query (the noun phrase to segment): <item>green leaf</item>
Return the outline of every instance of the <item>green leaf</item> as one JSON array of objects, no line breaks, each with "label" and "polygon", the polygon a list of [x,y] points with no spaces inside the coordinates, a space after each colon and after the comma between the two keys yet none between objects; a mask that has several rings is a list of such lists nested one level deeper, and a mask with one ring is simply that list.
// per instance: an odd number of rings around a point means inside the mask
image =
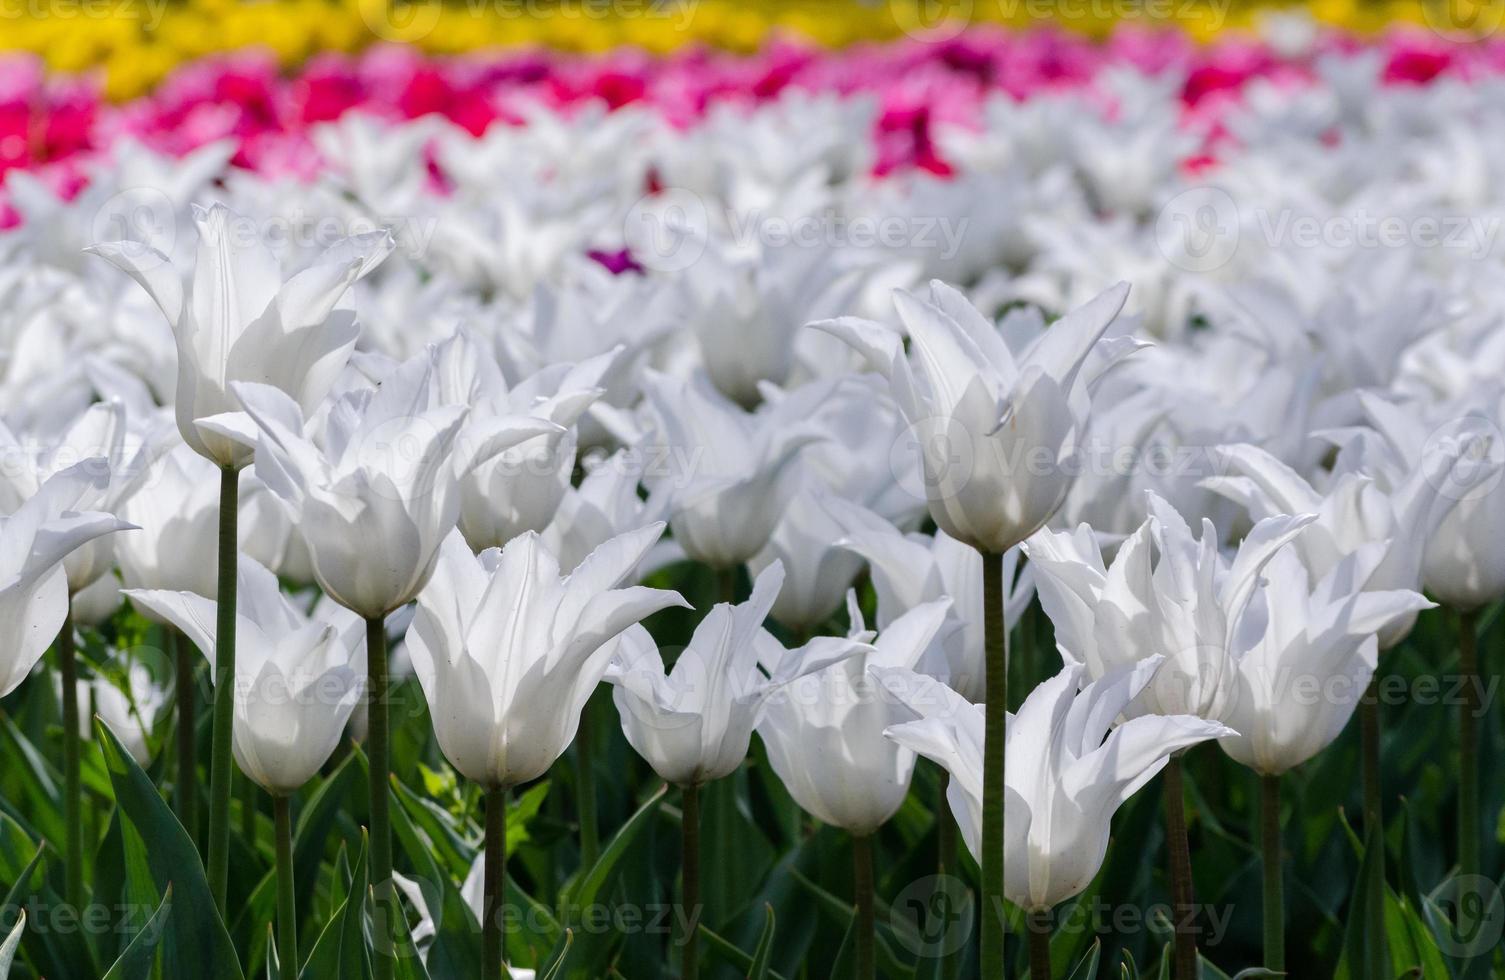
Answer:
[{"label": "green leaf", "polygon": [[361,980],[369,975],[366,944],[363,934],[362,911],[367,882],[365,841],[363,833],[362,849],[353,868],[350,887],[338,904],[298,974],[300,980],[325,980],[332,977],[341,980]]},{"label": "green leaf", "polygon": [[1094,939],[1088,952],[1078,963],[1069,975],[1067,980],[1095,980],[1098,974],[1098,969],[1101,952],[1101,939]]},{"label": "green leaf", "polygon": [[155,963],[158,944],[166,929],[167,919],[172,906],[172,888],[170,884],[160,904],[140,932],[136,934],[116,961],[105,975],[103,980],[147,980]]},{"label": "green leaf", "polygon": [[25,910],[21,909],[16,923],[4,941],[0,945],[0,980],[7,980],[19,945],[25,930],[26,918]]},{"label": "green leaf", "polygon": [[159,892],[164,895],[170,886],[181,896],[167,925],[163,976],[170,980],[242,980],[243,976],[231,939],[218,913],[194,844],[146,775],[105,725],[96,721],[97,736],[109,770],[116,798],[129,826],[145,843],[147,862]]},{"label": "green leaf", "polygon": [[765,903],[765,924],[763,932],[755,949],[751,966],[748,975],[748,980],[763,980],[767,977],[775,933],[775,915],[772,905]]},{"label": "green leaf", "polygon": [[662,786],[648,798],[620,829],[588,872],[570,883],[562,893],[561,904],[566,911],[564,919],[569,920],[568,910],[587,907],[597,902],[608,883],[615,868],[641,831],[648,825],[666,794],[668,786]]},{"label": "green leaf", "polygon": [[[735,965],[739,970],[746,971],[751,969],[754,963],[754,956],[749,954],[727,939],[703,925],[699,926],[698,933],[706,942],[706,951],[715,955]],[[769,968],[767,976],[770,980],[786,980],[781,974]]]}]

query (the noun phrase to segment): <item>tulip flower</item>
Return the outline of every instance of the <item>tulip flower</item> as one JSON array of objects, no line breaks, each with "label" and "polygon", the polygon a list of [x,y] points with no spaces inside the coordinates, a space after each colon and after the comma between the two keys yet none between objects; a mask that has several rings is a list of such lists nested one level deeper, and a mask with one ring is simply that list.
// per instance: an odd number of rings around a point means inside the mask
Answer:
[{"label": "tulip flower", "polygon": [[[816,672],[795,679],[768,703],[757,729],[767,749],[770,764],[796,802],[810,814],[849,833],[853,839],[855,866],[857,977],[876,978],[871,835],[892,817],[907,796],[916,758],[907,747],[882,737],[885,729],[903,719],[903,714],[867,672],[871,669],[915,669],[947,624],[950,600],[938,599],[908,611],[879,633],[870,653],[847,658]],[[847,594],[851,623],[849,639],[860,643],[871,640],[854,593]]]},{"label": "tulip flower", "polygon": [[1256,639],[1236,656],[1236,689],[1225,718],[1238,732],[1219,740],[1227,754],[1260,774],[1264,862],[1265,968],[1284,971],[1283,902],[1279,813],[1281,774],[1315,756],[1338,736],[1356,709],[1378,665],[1378,632],[1432,604],[1418,593],[1407,590],[1370,591],[1365,587],[1387,551],[1385,543],[1374,543],[1345,557],[1319,582],[1313,583],[1293,544],[1285,546],[1266,566],[1267,580],[1250,612],[1264,624]]},{"label": "tulip flower", "polygon": [[1430,480],[1450,505],[1423,544],[1422,579],[1427,591],[1458,614],[1459,676],[1462,699],[1458,710],[1459,742],[1459,859],[1461,875],[1479,872],[1478,721],[1484,709],[1479,692],[1478,640],[1480,608],[1505,596],[1505,550],[1499,544],[1505,531],[1505,491],[1501,491],[1501,474],[1505,469],[1505,444],[1498,425],[1505,417],[1501,386],[1492,382],[1462,404],[1432,408],[1434,419],[1444,411],[1457,416],[1440,426],[1428,426],[1413,406],[1400,406],[1374,396],[1360,395],[1366,418],[1396,457],[1396,469],[1435,470],[1438,455],[1458,454],[1459,462],[1445,474],[1433,474]]},{"label": "tulip flower", "polygon": [[[1318,519],[1297,541],[1301,556],[1312,577],[1321,579],[1347,555],[1370,543],[1385,542],[1383,560],[1371,568],[1366,588],[1381,590],[1420,590],[1427,542],[1459,500],[1444,493],[1468,451],[1463,443],[1442,444],[1435,455],[1389,470],[1376,460],[1372,444],[1361,437],[1349,440],[1348,458],[1357,457],[1364,469],[1340,472],[1322,492],[1260,448],[1244,445],[1221,447],[1215,457],[1229,475],[1203,480],[1204,485],[1242,504],[1256,517],[1276,510],[1288,512],[1297,507],[1319,514]],[[1361,767],[1366,835],[1373,831],[1376,842],[1383,833],[1383,803],[1380,780],[1380,714],[1377,694],[1378,670],[1371,680],[1371,690],[1361,702]],[[1409,634],[1416,621],[1415,609],[1388,622],[1377,640],[1381,651],[1392,648]],[[1380,911],[1373,911],[1367,930],[1372,954],[1378,956],[1384,940]],[[1464,776],[1461,788],[1466,796],[1471,775]],[[1475,837],[1466,826],[1459,831]]]},{"label": "tulip flower", "polygon": [[[1065,500],[1077,467],[1072,463],[1088,422],[1091,388],[1108,366],[1139,347],[1129,338],[1102,339],[1127,300],[1128,284],[1119,283],[1054,323],[1016,356],[994,325],[953,288],[933,280],[929,301],[900,290],[893,303],[912,345],[907,355],[900,333],[875,323],[846,317],[812,325],[850,343],[885,379],[916,439],[931,516],[942,530],[984,555],[985,677],[991,720],[986,769],[991,786],[983,860],[982,972],[990,977],[1003,974],[1003,923],[995,913],[1004,851],[1004,807],[999,803],[1006,762],[1002,739],[1008,701],[1006,668],[1007,631],[1003,622],[1002,555],[1045,524]],[[1083,366],[1095,352],[1099,360],[1088,370]]]},{"label": "tulip flower", "polygon": [[[386,615],[415,598],[428,582],[459,513],[459,473],[479,458],[558,428],[541,420],[499,420],[481,440],[462,448],[456,444],[467,410],[437,402],[438,350],[432,348],[395,367],[376,389],[358,389],[340,396],[327,413],[322,441],[309,437],[301,408],[285,392],[267,385],[235,384],[235,392],[258,429],[256,474],[289,510],[307,545],[314,578],[329,597],[366,620],[368,687],[370,699],[368,738],[372,816],[372,877],[390,901],[391,849],[387,812],[389,789],[388,722],[388,669],[384,625]],[[379,972],[391,969],[391,957],[378,956]]]},{"label": "tulip flower", "polygon": [[126,242],[93,245],[87,250],[106,259],[134,278],[154,301],[172,328],[178,348],[178,385],[174,406],[182,438],[199,453],[222,468],[241,468],[249,462],[254,448],[224,430],[244,426],[232,418],[242,410],[231,389],[236,381],[275,385],[308,412],[328,394],[353,350],[359,331],[350,297],[350,285],[376,267],[394,247],[386,231],[359,236],[335,243],[309,268],[285,280],[277,259],[249,219],[218,203],[210,208],[193,207],[199,240],[192,277],[185,290],[184,278],[166,255],[145,244]]},{"label": "tulip flower", "polygon": [[89,458],[50,475],[7,517],[0,518],[0,619],[9,631],[0,654],[0,697],[10,693],[25,679],[55,637],[60,637],[60,676],[66,703],[72,701],[71,712],[65,711],[66,832],[65,853],[67,860],[66,898],[78,908],[83,901],[81,800],[83,794],[79,764],[77,689],[66,558],[77,549],[104,535],[135,526],[108,513],[82,509],[109,486],[110,463],[104,458]]},{"label": "tulip flower", "polygon": [[[939,530],[932,536],[915,533],[906,534],[879,515],[845,500],[831,499],[825,505],[842,529],[836,543],[866,560],[877,597],[877,626],[881,633],[906,612],[926,602],[945,597],[952,599],[950,617],[960,628],[944,635],[941,646],[947,663],[946,683],[968,700],[981,703],[985,698],[984,663],[983,557],[974,549]],[[1020,568],[1021,550],[1017,547],[1006,552],[1003,559],[1004,623],[1012,631],[1035,596],[1033,567]]]},{"label": "tulip flower", "polygon": [[[1204,519],[1200,541],[1173,507],[1152,492],[1146,493],[1150,518],[1120,545],[1111,565],[1105,567],[1095,536],[1084,524],[1073,533],[1040,531],[1026,543],[1043,608],[1055,626],[1058,649],[1066,663],[1082,666],[1088,677],[1097,678],[1151,659],[1163,664],[1127,714],[1190,715],[1222,721],[1235,695],[1234,643],[1245,611],[1256,590],[1262,570],[1278,552],[1314,522],[1312,515],[1267,517],[1252,529],[1231,561],[1217,550],[1218,538],[1209,520]],[[1194,973],[1197,957],[1194,934],[1188,927],[1194,910],[1180,758],[1171,757],[1163,784],[1171,880],[1176,910],[1175,950],[1177,980]]]},{"label": "tulip flower", "polygon": [[[1109,672],[1078,690],[1086,672],[1081,665],[1070,665],[1032,691],[1007,725],[1006,795],[1011,833],[1001,894],[1028,914],[1033,980],[1045,980],[1050,972],[1039,973],[1039,946],[1049,944],[1049,909],[1084,890],[1097,874],[1107,850],[1112,813],[1163,768],[1173,754],[1198,743],[1234,734],[1226,725],[1189,715],[1139,715],[1114,728],[1114,723],[1151,682],[1162,661],[1157,657]],[[921,718],[888,728],[886,735],[950,771],[949,803],[973,857],[980,853],[983,830],[985,708],[967,702],[940,682],[899,668],[873,668],[874,675]]]},{"label": "tulip flower", "polygon": [[450,533],[441,549],[433,577],[419,596],[417,612],[406,634],[407,647],[430,709],[437,741],[458,772],[485,788],[487,818],[483,977],[499,977],[502,963],[500,909],[505,840],[505,795],[511,787],[543,775],[572,742],[584,705],[606,671],[617,635],[655,611],[686,603],[677,593],[638,586],[619,588],[662,534],[665,525],[654,524],[607,541],[563,578],[557,561],[533,531],[522,534],[504,547],[473,555],[458,531]]},{"label": "tulip flower", "polygon": [[[243,773],[273,797],[277,840],[279,955],[282,962],[297,963],[296,910],[293,906],[293,875],[289,797],[315,775],[335,749],[364,687],[363,623],[351,616],[340,625],[311,618],[282,593],[276,576],[253,559],[242,556],[238,568],[236,624],[239,647],[234,678],[219,676],[211,658],[211,681],[234,689],[233,757]],[[217,601],[194,593],[128,589],[131,601],[175,625],[209,658],[216,647]]]},{"label": "tulip flower", "polygon": [[[218,203],[210,208],[193,207],[199,238],[192,278],[187,285],[168,257],[151,246],[133,242],[102,243],[89,248],[131,276],[154,301],[172,328],[177,348],[178,374],[174,408],[180,434],[189,446],[221,469],[216,593],[225,617],[217,633],[225,646],[215,654],[219,672],[235,674],[235,555],[238,473],[251,459],[255,443],[246,438],[251,428],[237,402],[232,386],[247,382],[275,386],[305,411],[311,411],[329,393],[353,350],[359,331],[349,287],[383,260],[394,245],[387,231],[346,239],[332,246],[310,267],[285,280],[279,262],[249,220]],[[211,764],[211,800],[208,875],[211,891],[223,913],[228,879],[228,829],[232,709],[228,687],[216,692]]]},{"label": "tulip flower", "polygon": [[672,488],[670,524],[674,536],[689,557],[724,572],[752,558],[768,543],[787,500],[781,479],[801,448],[823,436],[818,427],[792,416],[776,404],[751,413],[736,406],[699,375],[687,381],[648,371],[645,383],[646,400],[656,419],[657,433],[647,450],[663,463],[664,472],[650,472],[649,487],[667,482]]},{"label": "tulip flower", "polygon": [[[797,650],[786,650],[762,626],[784,582],[783,566],[776,561],[759,573],[747,602],[716,604],[699,625],[667,675],[658,649],[646,630],[628,630],[619,640],[615,657],[605,679],[615,686],[613,695],[627,740],[661,778],[682,788],[683,906],[699,921],[699,792],[702,785],[733,773],[747,756],[752,735],[770,698],[797,678],[815,672],[852,655],[873,649],[860,639],[819,637]],[[699,965],[694,924],[684,936],[684,976],[695,977]]]}]

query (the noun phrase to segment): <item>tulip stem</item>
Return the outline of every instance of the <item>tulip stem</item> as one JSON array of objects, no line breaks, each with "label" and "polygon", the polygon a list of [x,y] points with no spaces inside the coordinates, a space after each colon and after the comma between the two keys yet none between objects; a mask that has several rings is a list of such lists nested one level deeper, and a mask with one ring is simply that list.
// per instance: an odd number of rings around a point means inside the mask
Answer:
[{"label": "tulip stem", "polygon": [[1174,943],[1174,975],[1177,980],[1194,980],[1197,976],[1197,949],[1192,919],[1195,915],[1194,888],[1185,811],[1185,797],[1182,762],[1180,754],[1171,756],[1164,769],[1163,786],[1169,868],[1172,892]]},{"label": "tulip stem", "polygon": [[210,821],[208,847],[208,881],[215,904],[222,915],[226,912],[230,823],[229,817],[231,788],[234,775],[232,763],[232,734],[235,679],[235,650],[238,519],[238,471],[231,467],[221,469],[217,560],[218,566],[215,671],[211,765]]},{"label": "tulip stem", "polygon": [[[393,901],[391,841],[389,819],[389,788],[390,778],[388,696],[388,662],[384,616],[367,617],[365,624],[368,676],[368,732],[367,736],[370,825],[371,878],[378,909],[386,907],[392,924],[400,912]],[[394,968],[389,937],[377,936],[378,946],[372,959],[375,980],[391,980]]]},{"label": "tulip stem", "polygon": [[582,867],[587,870],[594,867],[599,856],[599,840],[597,796],[593,770],[591,707],[588,700],[581,713],[575,741],[576,753],[576,764],[577,798],[579,813],[581,861]]},{"label": "tulip stem", "polygon": [[70,607],[57,639],[57,649],[62,689],[63,738],[66,836],[65,840],[66,858],[65,896],[68,904],[81,912],[84,898],[83,885],[83,853],[80,724],[78,696],[78,685],[74,628]]},{"label": "tulip stem", "polygon": [[[941,769],[935,815],[937,830],[937,881],[934,894],[941,904],[931,906],[940,909],[940,914],[947,917],[944,921],[949,922],[952,911],[948,906],[952,892],[948,886],[952,875],[957,867],[957,825],[949,807],[947,794],[950,778],[949,771]],[[959,957],[950,955],[945,957],[941,965],[940,976],[946,980],[955,980],[959,966]]]},{"label": "tulip stem", "polygon": [[296,904],[294,894],[294,869],[292,843],[293,839],[289,797],[278,795],[273,800],[276,841],[276,859],[278,902],[278,956],[281,976],[297,976],[299,967],[297,937]]},{"label": "tulip stem", "polygon": [[701,914],[700,885],[700,835],[699,786],[687,785],[682,788],[681,810],[682,814],[682,905],[680,918],[683,923],[681,980],[698,980],[698,931]]},{"label": "tulip stem", "polygon": [[1002,977],[1006,975],[1004,955],[1005,920],[1002,888],[1004,879],[1004,843],[1005,729],[1008,705],[1007,650],[1008,639],[1004,615],[1003,560],[1002,553],[983,552],[982,556],[985,645],[985,687],[986,693],[984,751],[983,823],[981,833],[981,893],[982,897],[981,972],[984,977]]},{"label": "tulip stem", "polygon": [[485,822],[484,895],[482,928],[483,940],[483,980],[500,980],[505,974],[501,915],[505,896],[507,788],[499,786],[487,789],[485,803]]},{"label": "tulip stem", "polygon": [[1374,850],[1369,863],[1375,881],[1379,887],[1374,893],[1382,898],[1368,903],[1365,930],[1369,960],[1374,965],[1387,960],[1384,912],[1383,889],[1385,878],[1385,855],[1381,769],[1381,723],[1379,693],[1380,674],[1377,669],[1359,706],[1361,734],[1361,770],[1365,840]]},{"label": "tulip stem", "polygon": [[1285,966],[1283,920],[1284,910],[1282,868],[1280,814],[1280,775],[1261,774],[1261,830],[1263,861],[1263,918],[1264,968],[1269,971],[1284,972]]},{"label": "tulip stem", "polygon": [[242,775],[238,782],[241,810],[241,837],[249,849],[255,851],[257,834],[256,809],[258,788],[252,780]]},{"label": "tulip stem", "polygon": [[855,910],[856,980],[876,980],[874,886],[871,838],[865,835],[853,837]]},{"label": "tulip stem", "polygon": [[1029,936],[1029,972],[1030,980],[1051,980],[1051,959],[1050,955],[1051,917],[1049,909],[1034,909],[1027,914],[1027,924]]},{"label": "tulip stem", "polygon": [[1481,705],[1478,683],[1479,670],[1477,652],[1477,611],[1467,611],[1459,614],[1459,682],[1462,686],[1462,699],[1459,710],[1459,756],[1460,764],[1459,787],[1459,875],[1471,875],[1479,873],[1480,857],[1478,743],[1477,728]]},{"label": "tulip stem", "polygon": [[174,653],[177,721],[178,785],[176,794],[179,820],[192,841],[199,842],[196,812],[197,798],[195,652],[180,631],[173,627],[168,627],[169,642]]}]

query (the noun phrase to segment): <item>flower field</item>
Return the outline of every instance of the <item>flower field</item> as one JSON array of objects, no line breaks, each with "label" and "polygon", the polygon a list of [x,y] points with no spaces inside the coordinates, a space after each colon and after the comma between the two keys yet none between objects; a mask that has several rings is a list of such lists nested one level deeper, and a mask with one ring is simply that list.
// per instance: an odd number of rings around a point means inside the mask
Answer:
[{"label": "flower field", "polygon": [[409,3],[319,0],[60,3],[0,7],[0,515],[0,980],[686,979],[1505,978],[1505,713],[1500,704],[1505,558],[1505,11],[1487,4],[1046,3]]}]

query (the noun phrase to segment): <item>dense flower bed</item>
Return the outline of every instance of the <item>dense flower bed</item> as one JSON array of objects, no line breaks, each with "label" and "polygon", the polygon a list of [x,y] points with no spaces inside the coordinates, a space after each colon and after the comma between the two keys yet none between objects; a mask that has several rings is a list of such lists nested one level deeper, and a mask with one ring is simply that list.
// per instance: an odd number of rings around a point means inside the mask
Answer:
[{"label": "dense flower bed", "polygon": [[827,49],[785,40],[754,51],[432,54],[389,44],[289,66],[248,51],[184,63],[148,94],[118,102],[31,59],[4,62],[0,311],[0,907],[0,977],[483,978],[639,978],[1225,977],[1276,975],[1472,979],[1505,971],[1505,749],[1495,651],[1505,582],[1505,46],[1400,28],[1370,39],[1293,16],[1212,41],[1124,26],[1099,42],[1065,31],[963,33]]}]

